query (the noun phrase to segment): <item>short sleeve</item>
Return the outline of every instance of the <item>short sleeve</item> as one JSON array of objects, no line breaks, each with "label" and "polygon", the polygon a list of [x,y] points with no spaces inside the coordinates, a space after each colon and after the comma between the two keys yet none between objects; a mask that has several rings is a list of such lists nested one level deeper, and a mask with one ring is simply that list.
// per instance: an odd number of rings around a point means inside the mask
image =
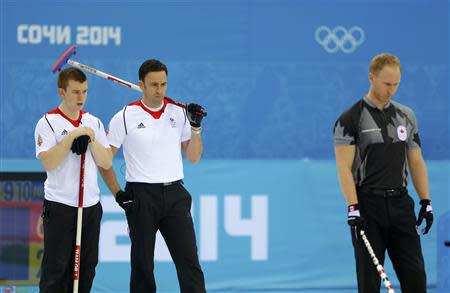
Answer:
[{"label": "short sleeve", "polygon": [[409,124],[407,128],[409,136],[408,135],[407,142],[407,148],[409,149],[413,149],[421,146],[417,121],[415,113],[410,109],[408,110],[410,111],[405,111],[408,118],[408,120]]},{"label": "short sleeve", "polygon": [[98,127],[96,130],[96,138],[99,143],[106,148],[110,148],[110,145],[106,136],[104,126],[100,119],[98,119]]},{"label": "short sleeve", "polygon": [[189,120],[188,121],[187,117],[186,117],[182,132],[181,141],[183,142],[191,139],[191,128]]},{"label": "short sleeve", "polygon": [[107,140],[109,144],[109,145],[113,146],[117,148],[120,148],[123,143],[126,136],[126,132],[123,114],[125,110],[125,109],[114,115],[109,124],[107,132]]},{"label": "short sleeve", "polygon": [[57,144],[57,141],[53,131],[51,127],[45,117],[42,117],[38,122],[35,129],[35,144],[36,158],[39,158],[39,153],[47,151]]},{"label": "short sleeve", "polygon": [[335,124],[334,129],[334,146],[345,145],[355,145],[356,141],[357,133],[357,126],[349,111],[342,114],[338,119]]}]

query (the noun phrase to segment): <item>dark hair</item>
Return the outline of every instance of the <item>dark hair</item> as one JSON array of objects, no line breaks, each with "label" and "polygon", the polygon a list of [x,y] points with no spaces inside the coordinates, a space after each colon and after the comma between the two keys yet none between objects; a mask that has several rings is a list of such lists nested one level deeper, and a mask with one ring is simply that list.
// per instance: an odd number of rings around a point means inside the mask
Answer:
[{"label": "dark hair", "polygon": [[146,75],[151,72],[156,72],[165,71],[166,75],[168,75],[168,71],[166,65],[159,61],[160,60],[153,59],[149,59],[151,60],[147,60],[143,63],[142,64],[139,69],[139,80],[144,81]]},{"label": "dark hair", "polygon": [[59,73],[57,82],[58,88],[66,89],[68,85],[68,82],[71,80],[77,81],[81,83],[85,82],[87,79],[86,75],[80,70],[76,68],[72,67],[67,67],[62,70]]}]

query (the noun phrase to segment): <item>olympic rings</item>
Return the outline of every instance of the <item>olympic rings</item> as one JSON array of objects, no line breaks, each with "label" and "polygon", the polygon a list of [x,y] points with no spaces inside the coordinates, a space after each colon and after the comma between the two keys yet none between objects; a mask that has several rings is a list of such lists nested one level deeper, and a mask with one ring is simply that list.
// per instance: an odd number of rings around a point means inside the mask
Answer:
[{"label": "olympic rings", "polygon": [[356,48],[364,42],[365,38],[365,34],[362,28],[358,26],[354,26],[347,30],[342,26],[338,26],[331,30],[328,26],[321,26],[316,29],[315,38],[318,43],[323,46],[325,50],[329,53],[335,53],[340,50],[345,53],[351,53],[356,50]]}]

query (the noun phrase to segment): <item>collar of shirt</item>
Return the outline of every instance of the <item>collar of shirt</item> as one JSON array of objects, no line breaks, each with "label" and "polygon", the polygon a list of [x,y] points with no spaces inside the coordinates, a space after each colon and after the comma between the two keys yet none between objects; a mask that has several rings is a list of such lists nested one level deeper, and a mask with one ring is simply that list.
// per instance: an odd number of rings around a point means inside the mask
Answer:
[{"label": "collar of shirt", "polygon": [[47,113],[50,114],[58,114],[60,115],[68,121],[75,127],[79,127],[80,123],[82,124],[81,121],[83,117],[83,114],[87,113],[81,110],[80,111],[78,119],[75,120],[70,118],[61,111],[58,106],[58,108],[55,109]]},{"label": "collar of shirt", "polygon": [[159,119],[164,111],[166,107],[168,102],[166,98],[164,98],[163,103],[163,104],[158,110],[150,108],[143,103],[142,99],[140,100],[139,100],[138,104],[140,105],[142,109],[148,113],[153,117],[156,119]]},{"label": "collar of shirt", "polygon": [[[373,108],[377,108],[377,106],[371,101],[370,100],[366,95],[363,99],[369,106]],[[393,103],[389,102],[384,106],[384,109],[388,109],[392,104]]]}]

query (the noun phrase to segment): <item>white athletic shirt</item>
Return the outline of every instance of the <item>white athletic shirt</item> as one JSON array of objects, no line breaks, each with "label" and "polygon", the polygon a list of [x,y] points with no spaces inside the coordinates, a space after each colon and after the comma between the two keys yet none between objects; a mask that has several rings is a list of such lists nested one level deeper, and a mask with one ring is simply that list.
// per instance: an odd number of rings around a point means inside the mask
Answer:
[{"label": "white athletic shirt", "polygon": [[[80,112],[81,121],[69,118],[58,108],[47,113],[38,121],[35,132],[36,158],[42,152],[47,151],[60,142],[70,132],[79,126],[83,126],[90,127],[95,133],[95,137],[98,142],[105,147],[110,148],[102,122],[96,117],[86,112]],[[81,156],[73,153],[70,150],[65,159],[54,169],[47,172],[47,178],[44,185],[45,197],[48,200],[64,204],[75,207],[78,207]],[[83,207],[87,207],[92,206],[99,202],[99,189],[97,179],[97,167],[88,146],[85,159]]]},{"label": "white athletic shirt", "polygon": [[184,178],[181,147],[181,143],[190,139],[191,135],[190,124],[186,116],[184,108],[178,103],[168,98],[164,98],[163,102],[163,106],[159,111],[153,112],[139,100],[126,106],[114,116],[110,122],[107,136],[110,145],[119,148],[123,145],[124,158],[126,163],[126,181],[131,182],[154,183],[162,183],[175,181]]}]

